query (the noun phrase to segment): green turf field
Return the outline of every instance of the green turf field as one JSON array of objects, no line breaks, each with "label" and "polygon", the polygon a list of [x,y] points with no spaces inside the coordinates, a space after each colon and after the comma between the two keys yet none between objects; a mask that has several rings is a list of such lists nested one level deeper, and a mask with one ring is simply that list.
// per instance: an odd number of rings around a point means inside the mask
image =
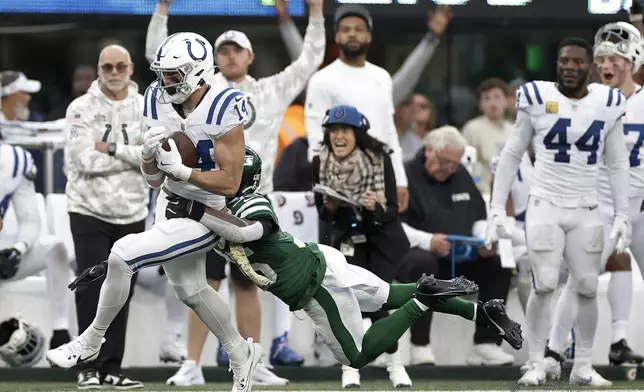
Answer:
[{"label": "green turf field", "polygon": [[[420,391],[443,390],[465,391],[516,390],[525,391],[534,390],[534,388],[517,388],[515,383],[504,381],[438,381],[434,382],[428,381],[414,382],[413,390]],[[0,382],[0,392],[27,392],[36,391],[40,392],[67,391],[77,391],[75,383],[4,383]],[[255,387],[254,390],[269,392],[270,391],[336,391],[341,389],[339,381],[337,382],[317,382],[311,383],[297,382],[285,387]],[[199,387],[171,388],[161,383],[145,383],[145,389],[138,391],[201,391],[205,392],[222,391],[230,391],[231,383],[210,383]],[[392,390],[390,383],[384,380],[382,381],[367,381],[362,383],[362,387],[358,391],[362,392],[380,390]],[[615,382],[611,390],[644,390],[644,381],[639,380],[631,382]],[[551,383],[540,390],[575,390],[565,383],[555,384]],[[578,388],[582,390],[589,390],[589,388]]]}]

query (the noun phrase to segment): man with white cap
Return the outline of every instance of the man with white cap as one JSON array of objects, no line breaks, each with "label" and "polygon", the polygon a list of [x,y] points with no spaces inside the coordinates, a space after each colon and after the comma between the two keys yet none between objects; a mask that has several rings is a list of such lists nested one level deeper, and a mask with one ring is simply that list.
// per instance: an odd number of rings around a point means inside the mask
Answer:
[{"label": "man with white cap", "polygon": [[[233,30],[225,32],[217,38],[214,45],[215,61],[221,71],[214,76],[214,82],[234,87],[243,92],[247,99],[248,119],[244,127],[247,145],[259,153],[263,163],[261,184],[258,192],[267,194],[273,190],[272,177],[280,124],[286,110],[291,103],[305,87],[310,77],[322,63],[326,45],[323,12],[323,0],[307,0],[310,17],[301,54],[291,65],[278,74],[257,80],[248,75],[248,69],[255,56],[250,40],[243,32]],[[236,314],[241,334],[259,343],[261,314],[257,287],[246,279],[235,266],[231,265],[231,278],[236,300]],[[188,327],[188,358],[176,375],[168,380],[169,384],[180,386],[196,385],[205,383],[198,364],[208,331],[194,313],[190,312]],[[287,347],[287,334],[291,317],[287,306],[275,298],[276,337],[273,342],[270,358],[272,364],[283,365],[303,364],[303,359]],[[167,5],[175,0],[160,0],[150,23],[146,39],[146,58],[152,59],[158,46],[167,36]],[[209,282],[216,290],[225,276],[225,261],[211,252],[207,267]],[[284,385],[289,381],[276,376],[260,363],[253,376],[255,385]],[[224,364],[227,359],[219,357],[218,363]]]},{"label": "man with white cap", "polygon": [[31,100],[31,95],[40,91],[42,84],[38,81],[28,79],[22,72],[12,71],[4,71],[0,73],[0,85],[2,114],[6,120],[15,121],[28,121],[30,112],[28,106]]}]

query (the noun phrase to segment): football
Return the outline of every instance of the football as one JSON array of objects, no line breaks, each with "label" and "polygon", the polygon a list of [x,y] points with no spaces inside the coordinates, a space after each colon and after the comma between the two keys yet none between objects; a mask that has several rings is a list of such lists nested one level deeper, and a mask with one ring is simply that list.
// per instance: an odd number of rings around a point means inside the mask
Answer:
[{"label": "football", "polygon": [[173,139],[182,158],[182,161],[185,166],[192,168],[196,165],[197,161],[197,155],[195,146],[188,136],[181,132],[176,132],[172,134],[163,142],[162,147],[165,151],[170,151],[170,147],[167,139]]}]

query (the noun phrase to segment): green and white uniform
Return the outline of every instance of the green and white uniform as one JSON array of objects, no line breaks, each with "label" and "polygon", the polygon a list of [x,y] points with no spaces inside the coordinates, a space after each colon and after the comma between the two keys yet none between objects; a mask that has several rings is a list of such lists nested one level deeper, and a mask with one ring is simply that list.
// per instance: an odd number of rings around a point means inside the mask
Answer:
[{"label": "green and white uniform", "polygon": [[[337,249],[313,243],[304,243],[279,229],[277,217],[268,198],[260,194],[251,193],[232,199],[227,205],[233,215],[243,219],[254,221],[267,219],[275,223],[275,230],[264,235],[261,239],[243,244],[246,255],[255,271],[275,282],[266,289],[290,306],[291,311],[304,309],[312,320],[316,333],[329,347],[338,361],[343,364],[358,367],[364,366],[389,347],[392,342],[385,346],[372,348],[363,353],[363,341],[364,333],[361,312],[373,312],[381,309],[389,297],[390,286],[372,273],[362,268],[348,264],[344,256]],[[215,247],[215,251],[232,260],[227,241],[221,238]],[[400,336],[410,326],[406,325],[400,332]],[[412,295],[408,295],[400,306]],[[389,330],[388,335],[396,332]]]}]

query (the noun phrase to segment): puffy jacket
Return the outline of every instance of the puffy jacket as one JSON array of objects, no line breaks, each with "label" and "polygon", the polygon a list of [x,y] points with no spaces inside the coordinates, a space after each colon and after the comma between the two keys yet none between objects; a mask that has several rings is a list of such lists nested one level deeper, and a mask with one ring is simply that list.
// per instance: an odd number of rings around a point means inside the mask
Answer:
[{"label": "puffy jacket", "polygon": [[[65,148],[65,169],[67,176],[66,190],[68,211],[91,216],[113,224],[128,224],[146,219],[148,212],[149,187],[140,172],[141,146],[144,129],[142,116],[144,99],[138,92],[138,86],[131,81],[126,99],[119,101],[111,100],[101,92],[98,81],[94,81],[86,94],[74,100],[69,106],[66,113],[67,129],[67,142]],[[96,150],[94,144],[98,142],[116,143],[115,157]]]}]

